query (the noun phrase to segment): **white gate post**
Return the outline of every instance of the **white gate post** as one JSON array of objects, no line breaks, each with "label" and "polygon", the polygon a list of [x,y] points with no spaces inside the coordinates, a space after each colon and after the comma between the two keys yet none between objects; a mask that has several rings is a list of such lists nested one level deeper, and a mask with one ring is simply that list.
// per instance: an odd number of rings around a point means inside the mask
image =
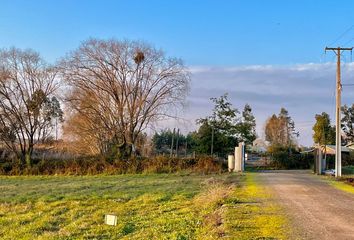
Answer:
[{"label": "white gate post", "polygon": [[234,157],[235,161],[235,164],[234,171],[237,172],[241,170],[240,167],[239,154],[240,156],[239,151],[239,147],[235,147]]},{"label": "white gate post", "polygon": [[235,147],[235,166],[234,171],[237,172],[244,171],[245,155],[245,146],[243,142],[241,143],[239,143],[238,147]]},{"label": "white gate post", "polygon": [[228,155],[228,168],[229,172],[232,172],[234,170],[235,166],[235,160],[234,155]]},{"label": "white gate post", "polygon": [[244,142],[240,143],[239,142],[240,153],[241,169],[241,171],[244,171],[245,163],[245,146]]}]

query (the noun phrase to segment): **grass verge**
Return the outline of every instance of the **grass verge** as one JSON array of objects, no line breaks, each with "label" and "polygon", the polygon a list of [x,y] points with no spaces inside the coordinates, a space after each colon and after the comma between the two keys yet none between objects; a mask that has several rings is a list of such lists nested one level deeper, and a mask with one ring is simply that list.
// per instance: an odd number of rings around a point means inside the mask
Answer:
[{"label": "grass verge", "polygon": [[354,189],[353,185],[348,184],[342,181],[346,181],[347,180],[340,181],[339,179],[337,182],[337,180],[333,178],[329,179],[328,177],[326,178],[330,180],[329,181],[329,184],[335,188],[346,192],[354,194]]},{"label": "grass verge", "polygon": [[289,227],[289,223],[280,206],[276,203],[267,189],[257,181],[257,173],[247,173],[243,178],[242,184],[239,190],[234,192],[228,199],[229,204],[226,205],[225,218],[226,219],[225,226],[226,232],[230,239],[288,239]]}]

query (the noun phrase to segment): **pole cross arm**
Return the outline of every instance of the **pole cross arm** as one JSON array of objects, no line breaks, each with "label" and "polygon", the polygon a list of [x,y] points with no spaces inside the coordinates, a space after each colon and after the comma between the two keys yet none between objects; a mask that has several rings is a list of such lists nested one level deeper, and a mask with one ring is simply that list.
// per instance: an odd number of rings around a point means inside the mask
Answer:
[{"label": "pole cross arm", "polygon": [[349,51],[353,50],[353,47],[347,48],[335,47],[337,48],[330,47],[326,47],[325,50],[349,50]]}]

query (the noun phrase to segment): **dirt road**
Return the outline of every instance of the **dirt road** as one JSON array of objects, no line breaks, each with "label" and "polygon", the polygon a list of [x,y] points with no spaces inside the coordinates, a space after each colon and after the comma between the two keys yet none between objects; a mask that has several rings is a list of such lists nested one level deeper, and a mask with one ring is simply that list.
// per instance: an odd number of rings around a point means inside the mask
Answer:
[{"label": "dirt road", "polygon": [[260,181],[266,184],[270,189],[274,191],[276,197],[283,206],[292,223],[294,231],[293,239],[336,239],[340,240],[349,239],[354,239],[354,194],[347,193],[336,189],[320,178],[312,174],[308,171],[299,171],[268,171],[260,173]]}]

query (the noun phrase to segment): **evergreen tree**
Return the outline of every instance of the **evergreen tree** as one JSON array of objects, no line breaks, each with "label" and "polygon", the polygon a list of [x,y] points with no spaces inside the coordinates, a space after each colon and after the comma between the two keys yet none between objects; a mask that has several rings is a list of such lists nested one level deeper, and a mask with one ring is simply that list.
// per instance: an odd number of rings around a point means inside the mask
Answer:
[{"label": "evergreen tree", "polygon": [[248,104],[246,104],[242,113],[242,119],[240,123],[238,125],[238,131],[240,136],[239,139],[247,144],[252,144],[255,139],[257,138],[256,131],[255,126],[256,128],[256,120],[252,112],[252,107]]},{"label": "evergreen tree", "polygon": [[239,131],[238,126],[240,120],[238,115],[239,111],[235,108],[231,104],[228,99],[228,95],[225,94],[218,98],[211,98],[211,100],[214,104],[212,115],[204,118],[198,119],[197,122],[200,126],[199,130],[197,132],[197,152],[206,154],[210,154],[211,152],[220,156],[224,156],[234,151],[234,147],[238,144]]}]

